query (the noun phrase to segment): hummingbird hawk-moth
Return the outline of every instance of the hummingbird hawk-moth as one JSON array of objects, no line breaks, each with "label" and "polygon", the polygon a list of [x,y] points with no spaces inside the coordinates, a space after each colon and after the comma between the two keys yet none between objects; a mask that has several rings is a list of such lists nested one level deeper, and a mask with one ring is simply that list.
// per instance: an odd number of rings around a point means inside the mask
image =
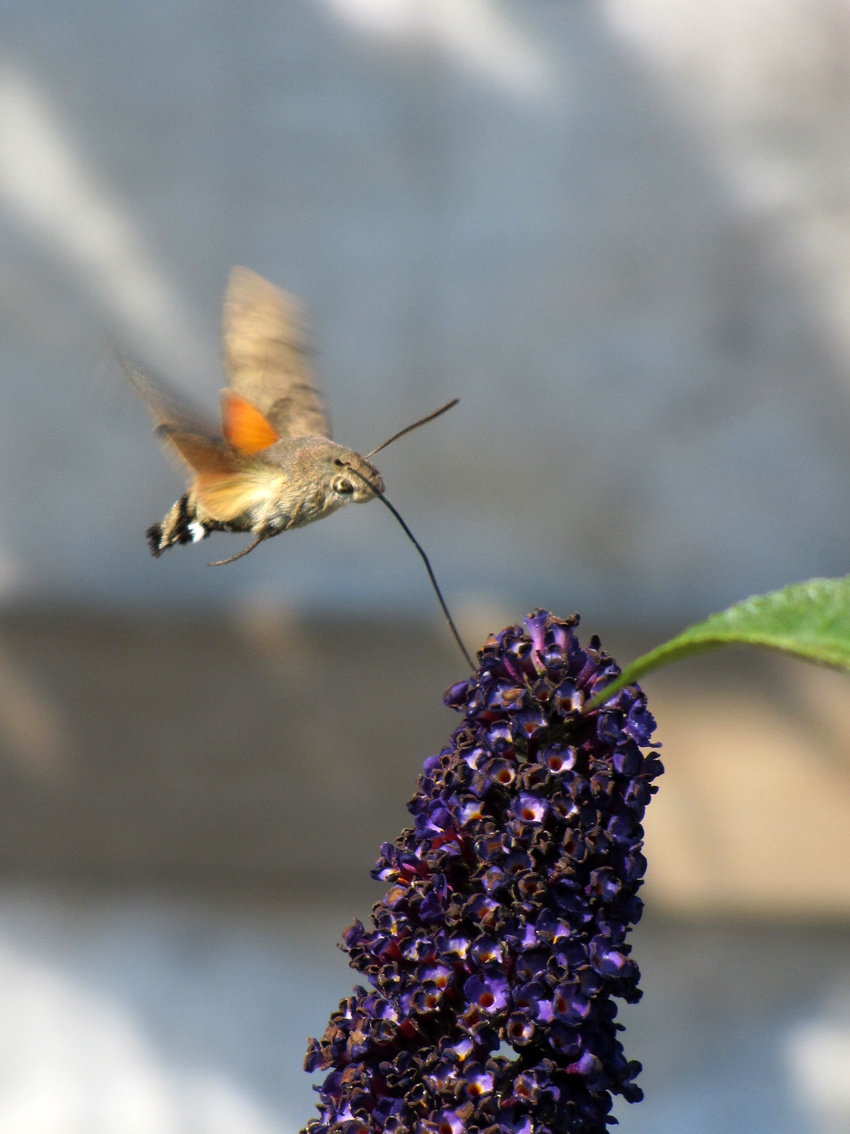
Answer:
[{"label": "hummingbird hawk-moth", "polygon": [[126,359],[122,359],[130,381],[151,412],[159,438],[188,466],[189,486],[159,524],[153,524],[146,533],[151,552],[156,558],[173,545],[200,541],[215,531],[242,532],[255,536],[253,543],[236,554],[211,565],[224,565],[247,554],[265,540],[291,529],[315,522],[348,503],[363,503],[383,495],[384,482],[369,458],[397,438],[456,404],[456,399],[434,413],[401,431],[365,457],[332,441],[323,399],[313,376],[305,316],[298,301],[252,271],[237,266],[231,272],[223,309],[223,358],[229,385],[221,394],[221,432],[208,425]]}]

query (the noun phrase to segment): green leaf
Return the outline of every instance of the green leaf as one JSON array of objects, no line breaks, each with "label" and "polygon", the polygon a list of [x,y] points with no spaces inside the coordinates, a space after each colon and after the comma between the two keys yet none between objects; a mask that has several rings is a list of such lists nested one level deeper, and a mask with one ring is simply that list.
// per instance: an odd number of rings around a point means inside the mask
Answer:
[{"label": "green leaf", "polygon": [[625,669],[621,675],[588,702],[588,708],[594,708],[606,701],[623,686],[634,682],[645,674],[662,666],[701,652],[727,645],[741,644],[762,646],[783,651],[817,663],[850,669],[850,576],[834,579],[814,579],[788,586],[780,590],[752,597],[689,628],[673,639],[639,658]]}]

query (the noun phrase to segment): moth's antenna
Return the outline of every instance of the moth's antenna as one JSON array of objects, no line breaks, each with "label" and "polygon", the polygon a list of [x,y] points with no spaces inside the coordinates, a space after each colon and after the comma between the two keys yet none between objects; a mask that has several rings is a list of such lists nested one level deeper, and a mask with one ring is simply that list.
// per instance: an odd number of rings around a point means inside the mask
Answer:
[{"label": "moth's antenna", "polygon": [[[470,668],[474,671],[475,666],[462,640],[443,597],[427,556],[401,516],[386,496],[379,490],[375,484],[350,464],[337,459],[336,464],[347,468],[362,480],[387,507],[395,517],[423,560],[434,590],[456,642]],[[428,417],[403,431],[402,434],[431,419],[457,403],[457,398]]]},{"label": "moth's antenna", "polygon": [[369,453],[365,455],[365,459],[369,459],[398,439],[425,424],[430,422],[458,404],[460,398],[455,398],[450,401],[435,411],[401,430]]},{"label": "moth's antenna", "polygon": [[245,556],[252,551],[267,537],[260,535],[248,546],[232,556],[228,558],[218,561],[213,561],[208,564],[210,566],[219,566],[231,563]]}]

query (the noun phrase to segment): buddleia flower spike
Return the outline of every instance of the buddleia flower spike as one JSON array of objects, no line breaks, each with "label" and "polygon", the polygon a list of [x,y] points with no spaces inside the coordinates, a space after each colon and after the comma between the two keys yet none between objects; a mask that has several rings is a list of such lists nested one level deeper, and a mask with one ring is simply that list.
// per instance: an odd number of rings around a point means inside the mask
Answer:
[{"label": "buddleia flower spike", "polygon": [[410,806],[414,825],[384,847],[373,875],[388,884],[387,894],[373,909],[370,929],[357,921],[343,936],[352,966],[368,980],[334,1011],[323,1038],[311,1041],[304,1067],[326,1073],[318,1089],[320,1117],[307,1124],[304,1134],[457,1134],[469,1130],[498,1134],[601,1134],[609,1123],[613,1095],[639,1100],[638,1062],[627,1060],[618,1038],[615,1001],[637,1002],[639,971],[625,939],[643,910],[638,893],[645,872],[642,819],[662,767],[649,742],[655,725],[639,687],[629,686],[595,710],[584,712],[587,701],[620,672],[594,638],[583,648],[576,637],[577,616],[562,621],[541,610],[487,640],[472,676],[449,689],[445,702],[465,716],[444,749],[426,761]]}]

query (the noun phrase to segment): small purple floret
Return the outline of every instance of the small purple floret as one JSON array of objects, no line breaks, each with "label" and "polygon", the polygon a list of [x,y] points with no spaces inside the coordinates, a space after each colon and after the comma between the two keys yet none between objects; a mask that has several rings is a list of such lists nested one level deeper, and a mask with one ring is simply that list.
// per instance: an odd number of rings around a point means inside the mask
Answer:
[{"label": "small purple floret", "polygon": [[371,991],[359,986],[332,1016],[322,1040],[311,1040],[304,1068],[327,1073],[318,1089],[320,1117],[305,1127],[308,1134],[603,1134],[609,1123],[613,1094],[637,1102],[643,1094],[634,1082],[641,1065],[626,1060],[619,1040],[614,997],[632,1003],[639,999],[639,972],[625,937],[641,916],[643,813],[663,769],[650,743],[654,722],[638,686],[624,688],[599,709],[584,713],[586,702],[620,671],[594,639],[583,649],[575,636],[578,617],[561,621],[541,610],[486,641],[474,676],[451,687],[444,700],[465,715],[446,748],[426,761],[410,808],[414,825],[384,847],[373,875],[389,884],[386,896],[373,910],[371,931],[358,922],[343,935],[351,965],[369,979]]}]

